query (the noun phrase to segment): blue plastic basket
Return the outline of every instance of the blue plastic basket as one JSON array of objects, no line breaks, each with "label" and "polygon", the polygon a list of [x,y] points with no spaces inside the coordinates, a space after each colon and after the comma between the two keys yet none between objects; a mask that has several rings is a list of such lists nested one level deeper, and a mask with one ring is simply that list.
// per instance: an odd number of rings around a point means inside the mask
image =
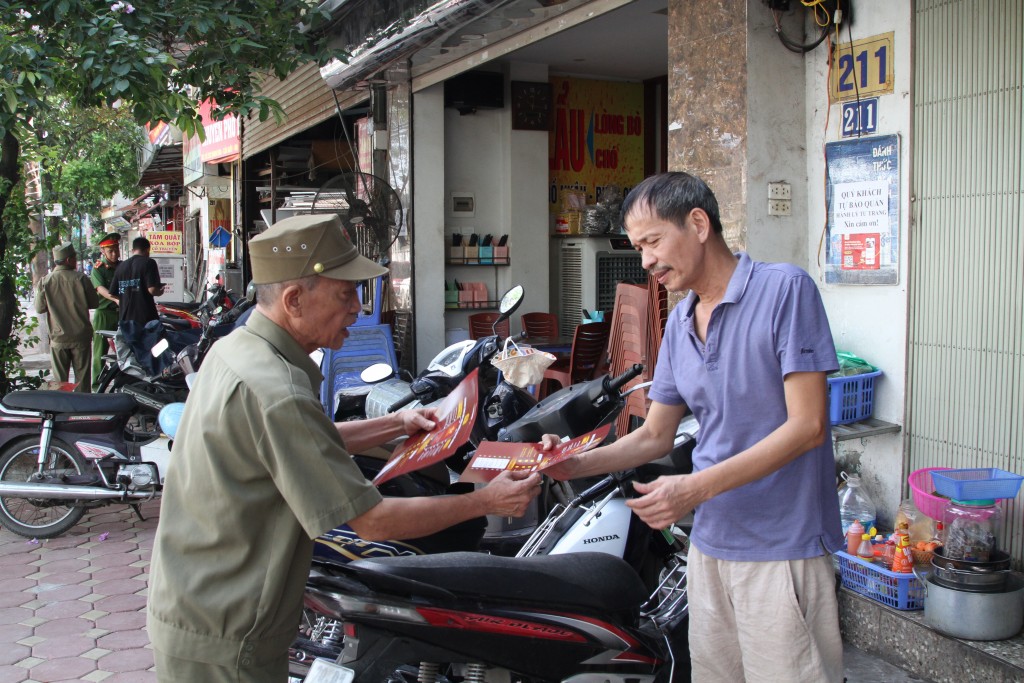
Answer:
[{"label": "blue plastic basket", "polygon": [[846,424],[862,420],[871,416],[873,412],[874,386],[875,379],[883,373],[880,369],[873,372],[844,377],[828,378],[829,392],[829,403],[830,421],[832,425]]},{"label": "blue plastic basket", "polygon": [[920,610],[924,608],[925,590],[920,580],[912,573],[898,573],[890,571],[879,565],[848,554],[839,550],[835,555],[838,560],[842,584],[851,590],[881,603],[900,610]]},{"label": "blue plastic basket", "polygon": [[1013,498],[1018,494],[1024,476],[1019,475],[994,468],[973,468],[971,469],[959,469],[937,470],[932,472],[932,481],[937,493],[950,498],[962,501]]}]

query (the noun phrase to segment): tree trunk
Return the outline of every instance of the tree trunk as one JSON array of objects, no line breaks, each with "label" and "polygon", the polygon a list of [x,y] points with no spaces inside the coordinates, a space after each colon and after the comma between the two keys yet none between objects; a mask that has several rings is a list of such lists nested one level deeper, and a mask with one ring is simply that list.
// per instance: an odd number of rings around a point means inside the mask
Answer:
[{"label": "tree trunk", "polygon": [[[20,179],[20,143],[8,128],[0,142],[0,263],[7,263],[7,251],[9,242],[8,231],[17,228],[6,223],[3,218],[8,202]],[[0,339],[10,340],[15,338],[13,324],[18,305],[13,274],[8,272],[0,276]],[[8,365],[0,363],[0,386],[6,390],[10,385],[10,378],[6,377]],[[18,347],[15,341],[15,352]]]}]

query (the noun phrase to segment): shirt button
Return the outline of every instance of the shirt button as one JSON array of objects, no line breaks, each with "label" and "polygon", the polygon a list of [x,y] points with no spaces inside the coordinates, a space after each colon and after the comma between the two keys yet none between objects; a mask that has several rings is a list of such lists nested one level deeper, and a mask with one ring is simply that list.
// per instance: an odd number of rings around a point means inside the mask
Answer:
[{"label": "shirt button", "polygon": [[250,666],[252,662],[252,660],[248,658],[243,658],[240,663],[244,666]]},{"label": "shirt button", "polygon": [[255,647],[253,643],[248,643],[244,645],[243,650],[246,652],[250,652],[254,651]]}]

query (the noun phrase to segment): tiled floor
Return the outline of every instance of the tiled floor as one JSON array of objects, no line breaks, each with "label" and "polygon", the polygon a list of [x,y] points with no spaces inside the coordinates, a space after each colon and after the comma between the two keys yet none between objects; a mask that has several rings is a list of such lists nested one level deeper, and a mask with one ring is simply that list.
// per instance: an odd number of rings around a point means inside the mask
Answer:
[{"label": "tiled floor", "polygon": [[82,681],[114,683],[155,683],[152,653],[144,626],[148,566],[159,509],[159,500],[143,504],[144,523],[127,506],[114,505],[92,511],[74,528],[59,538],[37,542],[0,529],[0,683]]}]

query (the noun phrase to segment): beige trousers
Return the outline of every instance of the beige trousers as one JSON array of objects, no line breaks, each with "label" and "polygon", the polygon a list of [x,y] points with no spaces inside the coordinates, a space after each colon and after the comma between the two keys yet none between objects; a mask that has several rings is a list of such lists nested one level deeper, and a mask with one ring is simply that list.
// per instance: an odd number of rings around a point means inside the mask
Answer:
[{"label": "beige trousers", "polygon": [[273,664],[243,668],[221,666],[169,656],[154,648],[154,659],[158,683],[288,683],[288,662],[286,654]]},{"label": "beige trousers", "polygon": [[829,555],[802,560],[757,562],[724,561],[707,556],[691,545],[688,565],[689,637],[693,683],[770,683],[793,682],[822,683],[843,681],[842,651],[834,570]]},{"label": "beige trousers", "polygon": [[51,361],[52,371],[56,380],[61,383],[68,382],[69,372],[73,367],[76,385],[74,391],[87,393],[91,393],[92,389],[91,372],[91,345],[89,341],[81,344],[59,345],[51,344]]}]

